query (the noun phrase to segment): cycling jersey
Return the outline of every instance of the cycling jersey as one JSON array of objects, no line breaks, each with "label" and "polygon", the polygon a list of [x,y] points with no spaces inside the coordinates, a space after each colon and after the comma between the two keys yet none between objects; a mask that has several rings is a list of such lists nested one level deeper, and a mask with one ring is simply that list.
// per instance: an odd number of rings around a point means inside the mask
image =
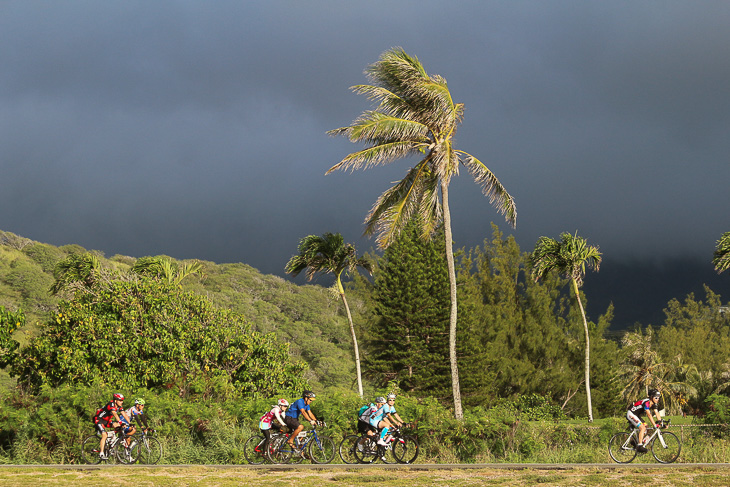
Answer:
[{"label": "cycling jersey", "polygon": [[275,418],[279,424],[284,424],[284,419],[282,416],[282,410],[278,405],[274,405],[271,410],[263,415],[260,419],[259,428],[263,430],[267,430],[272,428],[272,423]]},{"label": "cycling jersey", "polygon": [[387,408],[385,406],[381,406],[380,408],[375,407],[375,412],[372,413],[369,421],[372,426],[376,426],[376,428],[381,421],[382,421],[386,413],[385,409]]},{"label": "cycling jersey", "polygon": [[291,417],[297,419],[302,413],[302,411],[310,411],[310,406],[306,404],[303,398],[300,398],[292,404],[287,410],[285,414],[287,417]]},{"label": "cycling jersey", "polygon": [[103,407],[97,410],[95,415],[93,418],[93,424],[100,424],[104,426],[109,427],[115,419],[114,412],[120,411],[113,400]]},{"label": "cycling jersey", "polygon": [[645,414],[649,410],[651,409],[652,405],[651,399],[646,398],[641,400],[640,400],[633,403],[629,406],[628,411],[638,416]]}]

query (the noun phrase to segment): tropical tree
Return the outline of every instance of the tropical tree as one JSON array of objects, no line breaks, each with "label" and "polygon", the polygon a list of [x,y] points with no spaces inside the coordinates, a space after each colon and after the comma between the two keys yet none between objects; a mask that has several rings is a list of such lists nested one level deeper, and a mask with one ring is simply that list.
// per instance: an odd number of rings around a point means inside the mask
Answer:
[{"label": "tropical tree", "polygon": [[178,285],[186,277],[192,274],[201,272],[202,266],[199,261],[183,262],[181,266],[168,257],[160,256],[155,257],[145,257],[138,259],[132,268],[132,272],[140,275],[159,278],[168,283]]},{"label": "tropical tree", "polygon": [[79,254],[73,254],[61,261],[57,263],[53,272],[55,281],[50,290],[51,294],[55,295],[64,290],[82,288],[90,289],[97,281],[99,272],[101,268],[101,263],[98,257],[92,253],[83,253]]},{"label": "tropical tree", "polygon": [[458,420],[463,418],[456,351],[457,296],[449,195],[449,184],[462,165],[469,172],[489,199],[513,226],[516,220],[516,207],[513,199],[489,168],[473,155],[454,148],[454,135],[463,117],[464,105],[453,101],[445,79],[437,75],[428,75],[417,58],[409,55],[400,48],[393,48],[383,53],[378,61],[367,68],[365,72],[372,84],[351,87],[355,93],[364,95],[378,104],[375,109],[363,112],[351,125],[330,131],[329,135],[344,135],[353,143],[365,143],[365,148],[350,154],[327,171],[365,169],[375,165],[384,165],[402,158],[415,156],[421,159],[407,172],[405,177],[380,196],[366,217],[366,235],[377,234],[377,243],[380,248],[387,248],[394,240],[413,216],[419,215],[422,223],[422,237],[430,239],[443,221],[451,302],[450,315],[449,350],[455,415]]},{"label": "tropical tree", "polygon": [[715,269],[718,273],[722,272],[730,268],[730,232],[725,232],[717,242],[716,245],[716,249],[713,254],[713,262]]},{"label": "tropical tree", "polygon": [[650,388],[655,388],[661,390],[666,408],[678,411],[686,401],[696,395],[697,391],[685,378],[689,377],[696,379],[707,379],[707,374],[701,374],[693,364],[687,364],[682,358],[681,354],[676,355],[671,361],[663,361],[659,354],[652,346],[654,339],[653,330],[649,327],[644,333],[640,330],[633,332],[627,332],[622,339],[622,351],[623,359],[619,366],[619,378],[625,386],[622,391],[622,395],[627,403],[638,399],[647,396]]},{"label": "tropical tree", "polygon": [[329,273],[335,275],[335,287],[345,307],[354,348],[358,390],[359,395],[363,397],[361,366],[358,343],[350,309],[346,297],[341,278],[343,274],[354,274],[359,266],[372,275],[372,266],[370,260],[357,256],[354,244],[345,244],[341,233],[328,233],[321,236],[309,235],[300,240],[299,249],[299,254],[292,257],[285,266],[285,271],[295,277],[305,269],[307,280],[311,281],[317,273]]},{"label": "tropical tree", "polygon": [[576,234],[562,233],[560,241],[544,236],[540,237],[530,258],[532,276],[536,281],[547,276],[551,271],[556,271],[569,279],[582,317],[585,335],[585,379],[589,421],[593,421],[592,405],[590,387],[590,342],[588,324],[579,289],[582,285],[587,266],[598,271],[601,263],[602,257],[597,247],[589,245],[586,240]]}]

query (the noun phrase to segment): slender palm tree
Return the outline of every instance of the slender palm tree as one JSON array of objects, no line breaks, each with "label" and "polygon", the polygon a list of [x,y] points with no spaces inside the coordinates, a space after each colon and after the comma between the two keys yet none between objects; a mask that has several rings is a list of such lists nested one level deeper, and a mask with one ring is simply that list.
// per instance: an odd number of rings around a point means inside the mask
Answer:
[{"label": "slender palm tree", "polygon": [[51,294],[55,295],[64,290],[76,288],[83,288],[90,289],[96,281],[101,267],[101,263],[98,257],[91,253],[83,253],[79,254],[72,254],[65,259],[57,263],[54,269],[54,283],[50,289]]},{"label": "slender palm tree", "polygon": [[449,347],[455,415],[457,419],[463,419],[456,352],[457,301],[451,218],[449,203],[449,183],[462,165],[470,173],[490,201],[514,227],[516,219],[516,209],[514,200],[487,166],[471,154],[455,149],[453,145],[457,126],[462,122],[464,105],[453,101],[445,79],[437,75],[429,76],[417,58],[410,56],[400,48],[393,48],[383,53],[378,61],[367,68],[365,72],[372,84],[351,87],[355,93],[364,95],[377,103],[377,108],[362,113],[351,125],[330,131],[329,135],[344,135],[352,142],[366,144],[365,148],[350,154],[327,171],[365,169],[377,165],[385,165],[402,158],[417,157],[418,161],[403,178],[379,197],[365,219],[365,235],[377,234],[376,240],[380,248],[385,248],[392,243],[413,216],[419,215],[423,222],[422,232],[424,238],[431,238],[439,224],[443,221],[451,295]]},{"label": "slender palm tree", "polygon": [[311,281],[316,274],[320,272],[334,274],[336,289],[343,302],[347,316],[354,348],[356,367],[358,391],[359,395],[363,398],[363,390],[360,358],[358,344],[352,317],[341,280],[342,274],[356,273],[359,266],[372,275],[372,265],[370,261],[357,255],[355,248],[352,244],[345,244],[342,235],[338,233],[326,233],[322,236],[309,235],[301,239],[298,250],[299,254],[292,257],[285,266],[285,271],[295,277],[305,269],[307,280]]},{"label": "slender palm tree", "polygon": [[132,268],[133,273],[150,277],[156,277],[171,284],[179,284],[186,277],[195,273],[199,273],[202,269],[202,265],[199,261],[184,262],[180,265],[174,262],[168,257],[158,256],[156,257],[145,257],[138,259]]},{"label": "slender palm tree", "polygon": [[713,255],[713,263],[717,272],[720,273],[730,268],[730,232],[725,232],[717,242],[716,245],[716,249]]},{"label": "slender palm tree", "polygon": [[593,421],[590,381],[590,346],[589,331],[585,312],[580,296],[579,289],[582,285],[587,266],[598,271],[601,263],[602,257],[597,247],[589,245],[585,239],[569,233],[562,233],[560,242],[548,237],[540,237],[530,258],[532,276],[536,281],[554,270],[568,278],[571,282],[574,293],[579,307],[583,322],[585,334],[585,380],[587,396],[589,422]]}]

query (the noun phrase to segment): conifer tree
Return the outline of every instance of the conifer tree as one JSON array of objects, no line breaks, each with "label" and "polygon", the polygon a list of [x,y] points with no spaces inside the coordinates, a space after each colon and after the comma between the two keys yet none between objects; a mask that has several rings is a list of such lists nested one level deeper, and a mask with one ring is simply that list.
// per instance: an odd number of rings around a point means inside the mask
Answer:
[{"label": "conifer tree", "polygon": [[448,340],[450,299],[446,263],[444,259],[444,245],[441,239],[421,240],[418,222],[414,221],[408,224],[399,237],[385,251],[375,278],[374,291],[377,320],[370,332],[368,343],[369,352],[367,365],[368,373],[376,380],[376,384],[383,385],[390,380],[397,380],[402,390],[414,390],[438,397],[448,397],[450,389]]}]

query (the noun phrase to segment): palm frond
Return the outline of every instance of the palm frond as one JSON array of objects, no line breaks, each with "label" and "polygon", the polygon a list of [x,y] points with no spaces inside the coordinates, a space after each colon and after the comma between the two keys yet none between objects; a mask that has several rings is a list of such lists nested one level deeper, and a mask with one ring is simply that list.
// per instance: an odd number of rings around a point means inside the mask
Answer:
[{"label": "palm frond", "polygon": [[365,223],[366,227],[365,234],[370,235],[377,234],[376,242],[380,248],[386,248],[395,240],[412,216],[416,214],[421,207],[421,202],[424,194],[428,188],[433,186],[432,177],[427,163],[429,159],[424,159],[408,171],[405,177],[394,186],[384,192],[375,203],[366,218]]},{"label": "palm frond", "polygon": [[339,170],[348,170],[367,169],[373,166],[387,164],[401,158],[420,153],[419,149],[425,145],[409,141],[396,141],[367,148],[350,154],[337,164],[331,167],[325,174],[329,174],[334,171]]},{"label": "palm frond", "polygon": [[375,144],[387,143],[402,140],[424,143],[428,141],[427,136],[429,132],[429,128],[421,123],[401,118],[396,117],[375,111],[366,111],[348,127],[345,133],[352,142],[367,142]]},{"label": "palm frond", "polygon": [[730,268],[730,232],[725,232],[717,242],[716,244],[716,248],[713,254],[713,264],[717,272],[720,273]]},{"label": "palm frond", "polygon": [[474,179],[477,184],[481,187],[483,194],[489,198],[490,204],[494,205],[500,213],[504,214],[506,221],[515,228],[516,223],[516,206],[513,197],[506,190],[497,178],[487,166],[478,159],[472,155],[462,151],[455,151],[465,156],[462,162]]}]

